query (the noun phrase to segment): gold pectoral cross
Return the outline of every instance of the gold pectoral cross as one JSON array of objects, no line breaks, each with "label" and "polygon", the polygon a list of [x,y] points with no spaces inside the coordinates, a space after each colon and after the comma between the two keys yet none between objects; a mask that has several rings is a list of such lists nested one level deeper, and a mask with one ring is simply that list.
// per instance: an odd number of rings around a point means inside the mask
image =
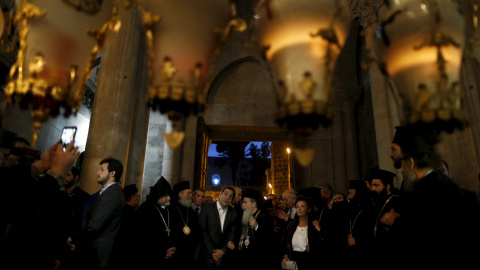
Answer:
[{"label": "gold pectoral cross", "polygon": [[166,228],[165,230],[167,233],[169,237],[170,235],[171,230],[168,228]]}]

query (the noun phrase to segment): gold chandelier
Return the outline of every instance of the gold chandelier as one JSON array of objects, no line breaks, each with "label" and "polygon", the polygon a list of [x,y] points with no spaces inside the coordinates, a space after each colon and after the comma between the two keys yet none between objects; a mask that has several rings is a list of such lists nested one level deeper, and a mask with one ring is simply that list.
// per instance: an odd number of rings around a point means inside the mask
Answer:
[{"label": "gold chandelier", "polygon": [[[277,82],[277,123],[300,134],[304,139],[313,133],[321,125],[326,127],[331,124],[333,113],[334,92],[332,82],[333,71],[340,53],[349,33],[351,21],[351,11],[347,0],[277,0],[273,1],[261,0],[256,7],[258,21],[257,25],[261,46],[266,49],[265,57],[271,65],[273,77]],[[310,164],[314,157],[315,151],[302,146],[292,150],[299,164],[303,166]]]},{"label": "gold chandelier", "polygon": [[32,133],[32,146],[35,147],[38,132],[43,122],[52,117],[58,116],[63,108],[65,118],[78,110],[84,95],[85,84],[92,70],[95,59],[104,46],[109,33],[119,29],[120,23],[117,18],[117,1],[87,0],[80,1],[74,0],[55,1],[51,0],[16,0],[15,5],[16,11],[13,22],[18,31],[19,47],[16,61],[12,67],[9,74],[10,80],[5,89],[5,93],[10,103],[18,102],[21,108],[31,108],[31,116],[34,121],[34,127]]},{"label": "gold chandelier", "polygon": [[464,113],[461,93],[460,74],[466,40],[465,35],[465,18],[460,14],[458,6],[454,1],[442,0],[406,0],[402,1],[390,1],[389,5],[382,8],[379,12],[380,27],[371,38],[371,49],[372,58],[377,59],[381,67],[397,97],[402,126],[412,126],[421,132],[438,133],[442,131],[451,132],[456,129],[462,129],[467,123],[466,117]]},{"label": "gold chandelier", "polygon": [[205,97],[203,91],[208,76],[209,78],[210,61],[214,54],[216,45],[225,40],[231,28],[240,32],[246,29],[246,24],[241,18],[235,18],[235,9],[233,3],[225,0],[211,0],[207,1],[187,0],[180,1],[176,0],[141,0],[140,4],[149,57],[148,67],[149,79],[147,102],[154,111],[159,110],[161,114],[166,114],[172,122],[174,132],[164,133],[167,144],[172,148],[178,147],[183,141],[185,134],[177,122],[190,115],[196,115],[204,110],[205,104]]},{"label": "gold chandelier", "polygon": [[331,123],[332,117],[334,93],[332,87],[332,76],[336,61],[349,32],[351,20],[351,11],[347,0],[279,0],[273,1],[261,0],[256,7],[258,18],[258,28],[261,44],[266,49],[266,57],[273,67],[278,83],[278,102],[277,121],[280,126],[286,126],[291,130],[297,130],[300,134],[309,135],[321,125],[327,126]]}]

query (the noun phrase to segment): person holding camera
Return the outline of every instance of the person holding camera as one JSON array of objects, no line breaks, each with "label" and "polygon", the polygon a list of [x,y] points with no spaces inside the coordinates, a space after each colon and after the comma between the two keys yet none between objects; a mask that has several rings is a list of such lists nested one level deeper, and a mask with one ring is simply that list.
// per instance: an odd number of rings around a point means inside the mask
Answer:
[{"label": "person holding camera", "polygon": [[[73,140],[64,151],[62,145],[58,142],[48,149],[40,159],[34,162],[19,158],[11,167],[2,166],[2,183],[13,199],[3,205],[7,216],[6,227],[2,235],[1,257],[2,269],[59,269],[63,258],[65,229],[71,221],[71,212],[67,211],[70,207],[65,193],[60,190],[65,175],[72,167],[79,154],[78,147],[74,147]],[[19,145],[13,144],[12,149]]]}]

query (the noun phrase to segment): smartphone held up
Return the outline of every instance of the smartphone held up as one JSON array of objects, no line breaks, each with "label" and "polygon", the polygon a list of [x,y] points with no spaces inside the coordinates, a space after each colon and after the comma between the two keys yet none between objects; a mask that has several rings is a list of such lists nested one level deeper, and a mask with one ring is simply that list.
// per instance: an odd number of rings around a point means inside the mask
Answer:
[{"label": "smartphone held up", "polygon": [[65,152],[65,148],[73,139],[74,141],[75,137],[77,131],[77,127],[73,126],[67,126],[63,128],[60,140],[63,146],[63,149]]}]

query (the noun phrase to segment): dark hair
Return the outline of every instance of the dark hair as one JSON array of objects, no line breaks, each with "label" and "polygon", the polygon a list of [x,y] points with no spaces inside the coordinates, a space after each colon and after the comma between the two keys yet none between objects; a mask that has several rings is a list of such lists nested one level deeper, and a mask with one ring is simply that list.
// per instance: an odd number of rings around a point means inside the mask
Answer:
[{"label": "dark hair", "polygon": [[194,197],[196,193],[200,191],[201,192],[205,193],[205,190],[201,188],[197,188],[193,191],[192,195],[193,194]]},{"label": "dark hair", "polygon": [[312,199],[310,199],[310,198],[303,195],[299,195],[296,200],[295,205],[300,201],[303,201],[307,203],[307,207],[312,210],[314,205]]},{"label": "dark hair", "polygon": [[227,189],[228,189],[232,191],[233,193],[233,197],[237,196],[236,195],[235,188],[234,188],[230,186],[226,186],[224,187],[223,187],[220,194],[222,194],[226,188]]},{"label": "dark hair", "polygon": [[79,176],[80,176],[80,170],[76,167],[72,167],[71,171],[74,177]]},{"label": "dark hair", "polygon": [[100,162],[100,166],[101,165],[105,163],[108,163],[108,171],[110,172],[114,171],[115,173],[114,177],[116,182],[119,182],[123,173],[123,166],[121,162],[116,159],[109,157],[107,157]]}]

